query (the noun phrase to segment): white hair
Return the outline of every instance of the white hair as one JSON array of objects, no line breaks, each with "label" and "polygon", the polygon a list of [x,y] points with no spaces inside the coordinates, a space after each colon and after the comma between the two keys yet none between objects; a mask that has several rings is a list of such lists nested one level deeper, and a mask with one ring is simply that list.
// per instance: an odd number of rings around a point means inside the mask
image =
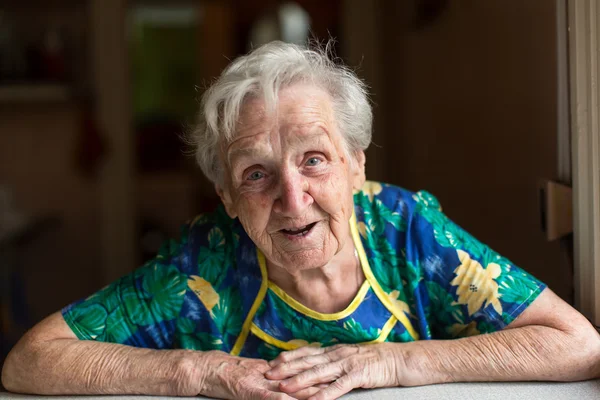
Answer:
[{"label": "white hair", "polygon": [[224,70],[220,76],[203,94],[197,122],[188,138],[191,144],[195,147],[196,159],[204,174],[214,183],[221,183],[223,169],[219,155],[220,145],[233,139],[238,119],[245,100],[252,97],[259,97],[264,100],[267,110],[275,110],[279,90],[296,83],[305,83],[312,84],[326,91],[331,96],[335,122],[345,140],[346,150],[349,155],[359,150],[365,150],[371,142],[372,130],[372,111],[366,86],[351,69],[335,62],[330,56],[331,41],[324,47],[317,44],[307,47],[275,41],[264,45],[236,59]]}]

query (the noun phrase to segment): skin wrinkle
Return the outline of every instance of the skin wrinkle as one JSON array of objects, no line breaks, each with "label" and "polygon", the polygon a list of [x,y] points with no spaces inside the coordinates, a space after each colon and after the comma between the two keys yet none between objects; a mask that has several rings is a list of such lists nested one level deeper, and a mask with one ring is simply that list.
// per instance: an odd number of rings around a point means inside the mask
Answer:
[{"label": "skin wrinkle", "polygon": [[[7,389],[19,392],[46,394],[80,394],[84,393],[107,394],[137,394],[150,392],[162,395],[172,395],[181,394],[179,388],[190,384],[193,380],[183,383],[183,377],[176,370],[184,351],[180,350],[168,352],[146,349],[140,349],[122,345],[66,339],[37,339],[29,332],[7,359],[8,370],[3,371],[3,379]],[[59,378],[66,376],[70,377],[67,382]],[[19,351],[19,347],[26,347],[28,351]],[[35,375],[35,380],[26,378]],[[17,379],[5,379],[13,376]],[[148,377],[153,377],[149,383]]]},{"label": "skin wrinkle", "polygon": [[[517,376],[525,380],[556,379],[556,375],[548,373],[548,365],[562,365],[566,354],[576,363],[578,357],[570,351],[577,343],[573,343],[572,336],[553,328],[538,326],[529,326],[521,328],[505,330],[464,339],[449,341],[432,341],[427,344],[415,343],[425,351],[415,354],[424,354],[426,362],[422,363],[423,357],[406,356],[405,360],[409,363],[408,370],[415,368],[424,376],[428,371],[435,371],[437,375],[430,375],[422,382],[416,382],[416,384],[424,384],[442,381],[462,382],[471,380],[510,380]],[[577,369],[567,368],[560,371],[564,380],[576,379]]]},{"label": "skin wrinkle", "polygon": [[[114,378],[119,379],[125,378],[123,368],[124,360],[114,359],[114,355],[121,349],[110,349],[105,352],[99,352],[97,348],[91,351],[90,355],[96,359],[96,363],[93,364],[89,363],[84,366],[83,371],[84,379],[88,390],[96,386],[103,387]],[[97,369],[105,371],[107,372],[104,374],[97,374]]]},{"label": "skin wrinkle", "polygon": [[[350,79],[333,82],[328,94],[307,84],[287,88],[270,96],[291,103],[295,107],[273,108],[279,114],[265,115],[260,98],[252,103],[244,102],[244,87],[259,83],[256,77],[241,82],[223,78],[234,90],[225,96],[221,85],[221,96],[207,98],[217,107],[204,108],[201,112],[215,130],[225,116],[226,136],[235,128],[245,139],[237,143],[243,148],[257,144],[258,148],[237,155],[251,158],[234,168],[224,157],[223,166],[234,172],[218,182],[228,212],[241,214],[240,220],[255,239],[265,240],[261,248],[269,260],[269,274],[280,282],[290,282],[286,292],[315,309],[330,312],[343,308],[355,289],[348,278],[353,271],[357,271],[357,284],[365,277],[353,258],[351,241],[347,233],[348,217],[353,210],[351,188],[360,188],[364,179],[364,153],[347,151],[351,148],[366,148],[370,137],[371,109],[359,92],[362,86],[348,70],[342,70]],[[338,396],[354,387],[438,383],[452,379],[462,381],[540,379],[564,380],[597,377],[600,371],[600,338],[583,317],[555,296],[553,301],[548,288],[503,332],[457,340],[339,346],[325,352],[328,363],[300,372],[313,377],[333,371],[340,377],[329,389],[339,388]],[[269,393],[280,382],[264,380],[264,373],[271,367],[263,360],[243,359],[221,352],[140,349],[91,341],[79,341],[59,313],[51,315],[53,327],[43,323],[21,341],[9,355],[2,380],[15,390],[60,393],[130,393],[195,395],[199,392],[210,397],[244,398],[251,394],[260,399],[289,398],[282,394]],[[297,249],[276,235],[285,223],[296,226],[320,217],[325,229],[315,231],[319,244],[307,249]],[[239,174],[254,166],[254,157],[272,180],[251,186],[245,184]],[[325,168],[307,168],[304,157],[310,150],[322,154]],[[273,212],[261,217],[276,223],[260,226],[248,213],[253,210],[269,209]],[[215,150],[211,149],[198,159],[209,177]],[[235,126],[239,108],[246,108],[241,123]],[[201,136],[200,147],[211,142],[211,137]],[[312,129],[325,131],[324,135],[311,137]],[[318,349],[294,351],[310,356]],[[235,71],[240,73],[249,68],[238,63]],[[314,296],[313,292],[330,294],[330,298]],[[227,153],[226,143],[219,143],[219,150]],[[323,77],[314,80],[327,88]],[[307,142],[319,148],[302,148]],[[282,53],[282,46],[275,44],[274,49]],[[292,362],[302,359],[290,354]],[[325,391],[315,397],[325,399]],[[246,201],[246,209],[237,208]]]},{"label": "skin wrinkle", "polygon": [[[227,161],[227,185],[217,190],[230,216],[237,217],[252,240],[265,255],[270,279],[291,296],[308,307],[321,312],[336,312],[345,308],[352,300],[364,280],[360,266],[355,260],[348,222],[352,214],[353,202],[352,190],[361,188],[364,181],[364,154],[357,154],[358,168],[351,169],[346,159],[344,140],[334,124],[330,95],[314,86],[297,85],[283,89],[280,93],[276,113],[268,114],[254,111],[263,109],[262,98],[252,98],[241,110],[238,132],[234,140],[226,146],[221,158]],[[309,237],[301,242],[289,239],[281,230],[301,227],[316,222]],[[348,285],[343,276],[358,276],[356,284]],[[260,171],[259,180],[249,180],[249,176]],[[306,161],[316,157],[317,163],[309,166]]]}]

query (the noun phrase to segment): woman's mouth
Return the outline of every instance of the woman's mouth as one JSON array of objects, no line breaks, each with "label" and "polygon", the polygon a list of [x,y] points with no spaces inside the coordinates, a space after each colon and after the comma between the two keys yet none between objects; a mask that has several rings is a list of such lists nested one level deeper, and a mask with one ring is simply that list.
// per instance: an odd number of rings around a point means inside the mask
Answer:
[{"label": "woman's mouth", "polygon": [[316,224],[318,222],[315,222],[304,226],[291,229],[281,229],[280,232],[290,236],[304,236],[308,234]]}]

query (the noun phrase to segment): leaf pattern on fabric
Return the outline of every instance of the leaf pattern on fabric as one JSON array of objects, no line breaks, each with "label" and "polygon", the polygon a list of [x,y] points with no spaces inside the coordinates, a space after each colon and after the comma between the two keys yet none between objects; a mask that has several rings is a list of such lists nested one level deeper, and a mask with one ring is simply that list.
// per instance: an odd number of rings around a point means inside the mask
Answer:
[{"label": "leaf pattern on fabric", "polygon": [[414,341],[413,337],[411,336],[409,332],[405,330],[401,333],[397,333],[396,329],[392,329],[392,330],[388,336],[385,341],[387,342],[404,343],[410,342]]},{"label": "leaf pattern on fabric", "polygon": [[156,264],[144,276],[142,287],[144,292],[144,296],[150,301],[149,308],[154,317],[154,322],[159,322],[165,320],[170,320],[176,318],[180,310],[187,287],[187,277],[179,272],[179,270],[173,266],[166,267]]},{"label": "leaf pattern on fabric", "polygon": [[88,337],[85,338],[95,340],[103,335],[106,327],[107,312],[104,306],[100,304],[93,303],[88,305],[74,308],[71,313],[71,319],[79,329],[82,332]]},{"label": "leaf pattern on fabric", "polygon": [[481,308],[491,305],[499,315],[502,315],[502,306],[499,301],[498,286],[495,279],[499,277],[501,273],[501,268],[498,264],[492,263],[488,264],[484,270],[480,263],[472,259],[469,254],[461,250],[457,250],[458,256],[461,263],[454,271],[457,276],[449,283],[453,286],[457,286],[458,304],[467,304],[469,316],[471,316]]},{"label": "leaf pattern on fabric", "polygon": [[343,326],[346,332],[346,334],[349,338],[342,341],[342,337],[338,340],[345,343],[349,342],[346,340],[356,340],[356,338],[360,338],[362,340],[359,342],[365,342],[377,339],[381,333],[381,329],[376,327],[365,328],[353,318],[351,318],[344,322]]},{"label": "leaf pattern on fabric", "polygon": [[518,270],[510,274],[505,275],[498,279],[499,285],[499,293],[503,301],[516,303],[526,301],[529,305],[533,300],[531,296],[539,291],[539,287],[535,280],[532,279],[531,275],[522,270]]},{"label": "leaf pattern on fabric", "polygon": [[171,259],[171,258],[180,256],[182,254],[182,250],[187,244],[187,228],[184,227],[182,230],[181,240],[177,241],[172,239],[167,240],[160,248],[157,254],[156,259],[157,260],[165,261]]},{"label": "leaf pattern on fabric", "polygon": [[394,307],[395,308],[400,311],[408,315],[412,315],[412,312],[409,305],[403,300],[401,300],[401,297],[403,297],[403,292],[396,290],[394,290],[388,293],[387,294],[387,295],[391,302]]},{"label": "leaf pattern on fabric", "polygon": [[441,211],[438,200],[430,194],[424,191],[421,191],[412,196],[417,203],[415,210],[427,221],[432,225],[436,241],[443,247],[450,247],[456,249],[461,249],[469,253],[474,257],[481,258],[486,251],[487,247],[470,235],[449,219]]},{"label": "leaf pattern on fabric", "polygon": [[454,301],[454,297],[447,292],[444,288],[434,281],[426,281],[425,284],[430,301],[427,312],[431,317],[434,320],[443,326],[450,326],[456,323],[464,324],[464,315],[459,305]]},{"label": "leaf pattern on fabric", "polygon": [[[546,286],[469,235],[444,215],[436,198],[427,192],[412,193],[394,186],[367,181],[363,190],[354,195],[358,228],[373,275],[396,308],[404,313],[423,338],[452,338],[494,332],[510,324],[537,296]],[[63,309],[65,320],[80,339],[106,341],[159,348],[178,348],[229,351],[239,334],[248,308],[255,294],[249,295],[248,290],[261,286],[251,279],[259,276],[256,249],[239,224],[228,217],[223,207],[219,206],[215,212],[199,216],[183,230],[181,241],[168,241],[161,248],[155,260],[85,299]],[[317,343],[326,346],[342,343],[357,343],[370,341],[378,337],[389,316],[389,311],[367,307],[365,303],[342,321],[323,321],[300,314],[269,290],[267,300],[259,305],[256,317],[261,319],[261,329],[276,338],[291,335],[293,344]],[[282,351],[254,336],[245,351],[245,356],[273,359]],[[401,325],[397,322],[385,341],[408,342],[414,340]],[[480,288],[477,279],[485,282],[483,299],[472,296],[471,283]],[[375,295],[369,291],[364,301],[383,307]],[[466,255],[471,259],[470,267],[465,266]],[[248,275],[240,276],[241,271],[250,271]]]},{"label": "leaf pattern on fabric", "polygon": [[206,351],[215,350],[222,350],[223,341],[219,337],[207,332],[197,332],[197,322],[188,318],[178,318],[176,324],[177,329],[176,338],[180,348]]},{"label": "leaf pattern on fabric", "polygon": [[406,221],[400,213],[391,210],[380,200],[362,192],[354,194],[355,204],[359,205],[362,209],[364,217],[364,222],[359,222],[359,231],[364,238],[372,237],[381,237],[384,233],[386,224],[390,224],[398,231],[406,231]]},{"label": "leaf pattern on fabric", "polygon": [[219,287],[226,272],[226,268],[224,268],[225,260],[225,237],[221,229],[217,227],[215,227],[208,232],[208,247],[201,246],[198,257],[198,275],[211,284],[215,288]]},{"label": "leaf pattern on fabric", "polygon": [[218,331],[224,335],[224,341],[226,341],[225,335],[233,336],[237,336],[241,330],[243,322],[242,309],[242,302],[240,292],[233,287],[230,287],[219,292],[219,303],[213,309],[211,316],[216,326]]},{"label": "leaf pattern on fabric", "polygon": [[106,328],[103,337],[98,340],[114,343],[124,343],[133,334],[125,318],[123,307],[116,307],[111,313],[107,315],[106,322]]},{"label": "leaf pattern on fabric", "polygon": [[481,320],[483,321],[477,321],[477,327],[480,333],[480,334],[491,333],[492,333],[498,330],[499,329],[489,322],[485,320]]},{"label": "leaf pattern on fabric", "polygon": [[122,303],[120,298],[118,289],[121,284],[122,280],[121,279],[114,283],[116,284],[106,286],[100,290],[96,293],[90,296],[86,300],[86,302],[91,303],[101,303],[106,310],[110,312],[121,306]]},{"label": "leaf pattern on fabric", "polygon": [[[399,264],[401,275],[405,278],[406,282],[406,286],[412,294],[418,288],[419,282],[423,279],[421,271],[420,262],[411,263],[407,261]],[[406,257],[404,251],[402,257],[405,261]]]},{"label": "leaf pattern on fabric", "polygon": [[402,286],[402,280],[398,263],[404,261],[404,260],[398,257],[395,250],[384,237],[378,237],[374,242],[371,248],[372,256],[369,262],[372,270],[381,285],[387,292]]},{"label": "leaf pattern on fabric", "polygon": [[259,357],[268,361],[275,359],[283,350],[277,347],[267,343],[263,342],[261,342],[258,346],[257,352],[258,352]]},{"label": "leaf pattern on fabric", "polygon": [[131,285],[126,285],[122,291],[122,298],[127,314],[136,325],[147,325],[173,319],[178,315],[182,305],[187,286],[186,276],[173,266],[166,266],[155,262],[136,271],[134,275],[136,279],[141,279],[141,286]]},{"label": "leaf pattern on fabric", "polygon": [[414,296],[413,294],[421,279],[421,275],[419,269],[412,263],[407,263],[404,251],[398,256],[395,250],[383,236],[376,240],[376,247],[371,248],[372,256],[369,261],[372,272],[381,286],[392,300],[399,302],[400,307],[404,312],[406,304],[408,308],[407,314],[412,314],[414,311]]},{"label": "leaf pattern on fabric", "polygon": [[323,321],[308,317],[299,313],[294,310],[276,295],[270,293],[270,298],[283,324],[292,334],[295,339],[300,339],[307,343],[319,343],[323,346],[328,346],[340,343],[357,343],[370,341],[376,339],[380,332],[380,328],[372,327],[365,329],[355,319],[350,318],[341,326],[335,321]]}]

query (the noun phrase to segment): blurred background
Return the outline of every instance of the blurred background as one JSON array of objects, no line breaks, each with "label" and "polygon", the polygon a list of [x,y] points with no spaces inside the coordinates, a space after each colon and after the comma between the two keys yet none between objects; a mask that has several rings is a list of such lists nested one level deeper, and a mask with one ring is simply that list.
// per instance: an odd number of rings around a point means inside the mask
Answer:
[{"label": "blurred background", "polygon": [[302,43],[311,35],[322,40],[335,36],[337,55],[356,70],[371,88],[375,117],[374,142],[367,155],[367,178],[393,183],[411,190],[425,189],[436,195],[451,218],[488,245],[540,278],[565,300],[572,302],[573,281],[568,244],[547,241],[540,223],[539,179],[560,177],[558,136],[565,122],[561,83],[567,74],[561,59],[566,32],[561,0],[460,0],[325,0],[199,0],[195,1],[57,0],[0,0],[0,360],[26,328],[72,301],[90,294],[151,258],[165,238],[178,236],[179,225],[200,212],[212,210],[218,201],[211,185],[203,178],[179,138],[192,122],[203,90],[232,58],[273,39]]}]

